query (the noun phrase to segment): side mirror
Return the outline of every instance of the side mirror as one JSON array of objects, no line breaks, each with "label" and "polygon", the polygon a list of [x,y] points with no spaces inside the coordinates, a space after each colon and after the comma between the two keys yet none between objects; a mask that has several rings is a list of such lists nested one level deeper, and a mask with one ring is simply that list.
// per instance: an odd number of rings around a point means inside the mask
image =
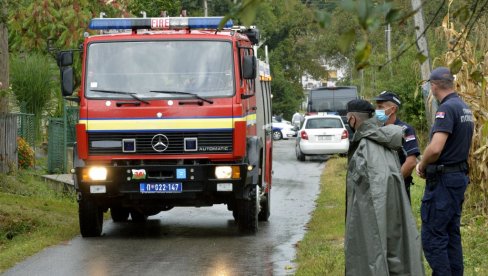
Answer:
[{"label": "side mirror", "polygon": [[69,67],[65,67],[61,69],[61,83],[62,95],[65,96],[71,96],[73,93],[74,88],[73,81],[73,69],[70,65]]},{"label": "side mirror", "polygon": [[257,74],[256,69],[257,60],[255,56],[247,55],[248,56],[244,56],[243,61],[242,73],[242,77],[245,79],[255,79]]},{"label": "side mirror", "polygon": [[58,53],[57,58],[57,62],[59,67],[71,66],[73,63],[73,52],[71,51],[62,51]]}]

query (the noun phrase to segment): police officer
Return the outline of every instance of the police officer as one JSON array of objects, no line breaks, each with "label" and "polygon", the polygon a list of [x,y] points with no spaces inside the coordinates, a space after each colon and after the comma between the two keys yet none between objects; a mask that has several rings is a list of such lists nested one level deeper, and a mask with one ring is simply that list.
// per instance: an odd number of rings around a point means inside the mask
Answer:
[{"label": "police officer", "polygon": [[421,207],[422,226],[421,230],[422,242],[425,256],[432,269],[434,275],[462,275],[464,270],[460,229],[460,220],[465,191],[469,181],[467,161],[474,129],[472,112],[454,91],[454,78],[449,69],[445,67],[439,67],[432,71],[430,77],[431,92],[440,104],[435,116],[435,120],[430,133],[430,142],[424,151],[422,159],[416,166],[416,171],[419,176],[426,179],[426,185]]},{"label": "police officer", "polygon": [[405,186],[409,201],[411,201],[410,194],[410,187],[413,183],[413,179],[411,175],[417,163],[417,157],[420,153],[416,135],[414,128],[400,120],[396,115],[401,104],[400,98],[395,93],[388,91],[383,91],[374,99],[376,102],[376,108],[375,115],[378,120],[386,125],[394,124],[402,127],[404,132],[404,136],[403,149],[398,152],[401,166],[401,173],[404,178]]}]

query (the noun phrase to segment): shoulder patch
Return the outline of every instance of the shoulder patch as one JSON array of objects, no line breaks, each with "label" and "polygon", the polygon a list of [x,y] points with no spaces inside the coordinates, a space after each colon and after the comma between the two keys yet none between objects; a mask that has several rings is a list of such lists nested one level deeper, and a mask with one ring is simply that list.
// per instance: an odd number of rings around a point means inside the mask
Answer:
[{"label": "shoulder patch", "polygon": [[416,139],[415,135],[410,135],[405,137],[405,141],[407,142],[411,141],[416,140]]},{"label": "shoulder patch", "polygon": [[445,118],[445,112],[436,112],[435,118],[438,119],[436,118],[441,118],[441,119]]}]

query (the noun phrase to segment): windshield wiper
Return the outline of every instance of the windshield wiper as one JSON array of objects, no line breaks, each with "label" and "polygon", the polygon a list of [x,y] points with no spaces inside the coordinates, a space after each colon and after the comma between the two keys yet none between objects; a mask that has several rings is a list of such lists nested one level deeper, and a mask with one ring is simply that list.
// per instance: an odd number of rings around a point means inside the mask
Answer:
[{"label": "windshield wiper", "polygon": [[186,92],[178,91],[166,91],[152,90],[149,92],[155,93],[159,93],[174,94],[189,95],[211,104],[213,104],[213,101],[209,99],[207,99],[195,93]]},{"label": "windshield wiper", "polygon": [[133,92],[115,91],[111,90],[95,89],[90,89],[90,91],[97,92],[108,93],[113,94],[128,95],[137,100],[144,103],[149,104],[151,104],[147,101],[142,99],[135,95],[137,94]]}]

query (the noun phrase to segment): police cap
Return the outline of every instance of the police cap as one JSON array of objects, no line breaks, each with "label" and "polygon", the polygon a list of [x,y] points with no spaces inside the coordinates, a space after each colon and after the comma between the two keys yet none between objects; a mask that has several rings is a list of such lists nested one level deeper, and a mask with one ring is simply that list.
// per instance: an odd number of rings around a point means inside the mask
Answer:
[{"label": "police cap", "polygon": [[429,81],[436,80],[454,81],[454,77],[451,73],[449,68],[445,67],[437,67],[431,72],[430,76]]},{"label": "police cap", "polygon": [[401,102],[399,97],[394,92],[388,91],[383,91],[375,98],[373,99],[376,101],[389,101],[394,103],[398,106],[401,106]]}]

